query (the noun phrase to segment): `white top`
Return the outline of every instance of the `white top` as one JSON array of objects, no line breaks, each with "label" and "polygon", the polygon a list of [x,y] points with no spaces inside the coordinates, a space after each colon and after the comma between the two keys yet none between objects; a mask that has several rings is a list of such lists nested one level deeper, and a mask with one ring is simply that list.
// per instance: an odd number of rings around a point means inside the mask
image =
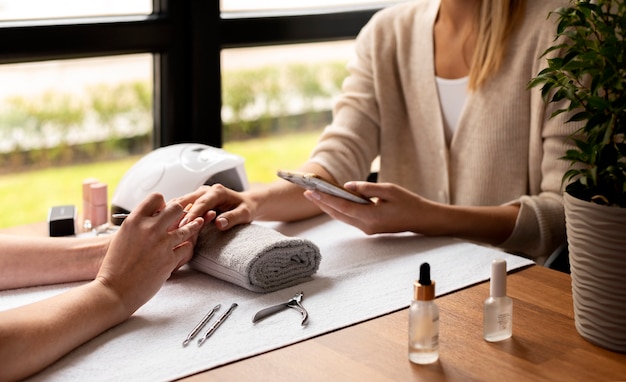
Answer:
[{"label": "white top", "polygon": [[445,138],[448,145],[450,144],[453,134],[456,129],[460,116],[468,94],[467,88],[469,77],[464,77],[456,79],[446,79],[437,76],[436,80],[439,97],[444,123]]}]

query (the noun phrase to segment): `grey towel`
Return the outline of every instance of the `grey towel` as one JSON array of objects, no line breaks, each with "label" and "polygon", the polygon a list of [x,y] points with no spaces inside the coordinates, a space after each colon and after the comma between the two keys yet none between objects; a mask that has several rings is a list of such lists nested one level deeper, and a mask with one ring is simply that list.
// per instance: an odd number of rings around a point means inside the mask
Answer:
[{"label": "grey towel", "polygon": [[199,234],[193,257],[189,264],[194,269],[240,286],[252,291],[266,293],[301,283],[308,280],[318,270],[321,259],[319,248],[309,240],[295,237],[288,237],[270,228],[254,224],[240,225],[226,231],[220,231],[212,224],[206,224]]}]

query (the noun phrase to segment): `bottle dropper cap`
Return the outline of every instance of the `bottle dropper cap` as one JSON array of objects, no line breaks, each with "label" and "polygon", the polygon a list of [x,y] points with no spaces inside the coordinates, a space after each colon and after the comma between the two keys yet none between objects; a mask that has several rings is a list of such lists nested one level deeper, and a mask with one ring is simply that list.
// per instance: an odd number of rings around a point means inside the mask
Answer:
[{"label": "bottle dropper cap", "polygon": [[507,284],[506,261],[503,259],[497,259],[493,260],[491,270],[490,297],[505,297],[506,295]]},{"label": "bottle dropper cap", "polygon": [[414,281],[414,300],[425,301],[433,300],[435,297],[435,282],[431,280],[430,275],[430,265],[427,263],[423,263],[420,267],[420,273],[419,280]]}]

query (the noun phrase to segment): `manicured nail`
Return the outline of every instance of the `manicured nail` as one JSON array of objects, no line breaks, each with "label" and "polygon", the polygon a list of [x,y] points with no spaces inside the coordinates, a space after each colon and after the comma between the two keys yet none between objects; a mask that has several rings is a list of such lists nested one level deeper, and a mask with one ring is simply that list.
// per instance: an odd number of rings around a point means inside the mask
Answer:
[{"label": "manicured nail", "polygon": [[220,217],[216,219],[216,223],[218,227],[218,228],[222,229],[227,227],[229,223],[227,219],[223,217]]},{"label": "manicured nail", "polygon": [[184,217],[179,224],[179,227],[181,227],[187,224],[189,221],[188,217]]},{"label": "manicured nail", "polygon": [[311,190],[307,192],[306,191],[305,196],[310,200],[320,200],[321,198],[321,194],[316,191]]}]

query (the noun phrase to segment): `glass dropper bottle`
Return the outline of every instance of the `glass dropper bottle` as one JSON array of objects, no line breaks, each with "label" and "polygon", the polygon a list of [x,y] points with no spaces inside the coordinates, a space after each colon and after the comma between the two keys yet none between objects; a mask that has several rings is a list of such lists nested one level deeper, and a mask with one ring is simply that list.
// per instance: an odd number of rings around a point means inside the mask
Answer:
[{"label": "glass dropper bottle", "polygon": [[438,306],[434,303],[435,295],[435,282],[430,279],[430,265],[424,262],[420,267],[420,278],[414,282],[414,295],[409,310],[409,360],[414,363],[419,364],[428,364],[437,361],[439,354],[439,313]]}]

